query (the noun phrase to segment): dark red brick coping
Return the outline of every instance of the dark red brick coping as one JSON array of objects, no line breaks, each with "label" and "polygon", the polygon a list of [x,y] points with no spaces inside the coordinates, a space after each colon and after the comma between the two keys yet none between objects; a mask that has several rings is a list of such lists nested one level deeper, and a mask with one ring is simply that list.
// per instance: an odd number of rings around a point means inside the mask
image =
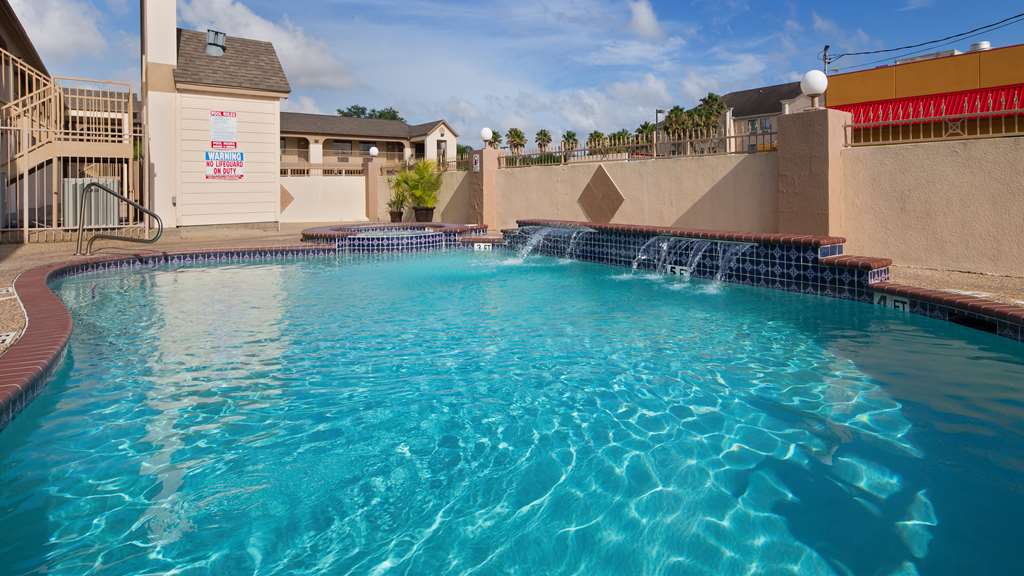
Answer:
[{"label": "dark red brick coping", "polygon": [[770,244],[787,244],[813,246],[817,247],[845,243],[846,238],[829,236],[773,233],[755,233],[732,231],[725,231],[625,224],[605,224],[584,222],[540,219],[525,219],[516,221],[519,226],[583,226],[596,230],[677,236],[691,238],[725,241]]},{"label": "dark red brick coping", "polygon": [[334,240],[358,234],[368,228],[378,229],[385,228],[403,229],[408,228],[427,228],[434,232],[460,234],[469,232],[484,233],[487,229],[486,225],[470,224],[457,224],[425,222],[378,223],[367,222],[339,225],[333,225],[310,228],[302,231],[302,240],[306,242],[321,242]]},{"label": "dark red brick coping", "polygon": [[[293,246],[207,249],[169,252],[147,251],[78,259],[37,267],[22,273],[15,281],[14,288],[26,313],[26,328],[20,339],[0,357],[0,431],[41,391],[51,373],[61,364],[72,329],[71,314],[49,286],[50,279],[56,276],[88,270],[98,264],[113,264],[138,260],[142,262],[160,262],[174,256],[212,256],[230,254],[240,256],[270,256],[303,253],[325,253],[323,245],[306,245]],[[1024,307],[1009,305],[983,298],[909,286],[893,282],[881,282],[870,286],[874,292],[908,299],[974,318],[990,319],[997,322],[999,335],[1024,342]],[[851,256],[830,257],[845,260],[847,265],[864,268],[888,260]],[[500,242],[501,238],[484,236],[460,239],[467,242]],[[544,220],[531,220],[522,222],[556,222]],[[653,228],[659,233],[664,233],[665,228]],[[652,227],[637,227],[628,229],[648,229]],[[956,321],[950,314],[945,319]]]}]

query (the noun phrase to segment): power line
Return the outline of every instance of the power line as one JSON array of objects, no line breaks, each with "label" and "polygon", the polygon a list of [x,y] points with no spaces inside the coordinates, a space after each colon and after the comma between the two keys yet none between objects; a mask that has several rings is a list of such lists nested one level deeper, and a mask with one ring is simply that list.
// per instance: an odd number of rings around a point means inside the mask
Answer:
[{"label": "power line", "polygon": [[834,62],[846,56],[857,56],[896,52],[918,48],[952,40],[960,40],[967,36],[989,31],[1003,27],[1003,26],[1015,23],[1024,16],[1024,12],[1022,12],[995,22],[963,32],[938,39],[910,45],[894,48],[867,51],[843,53],[833,56],[829,59],[829,63]]},{"label": "power line", "polygon": [[[841,68],[833,68],[832,71],[846,71],[857,68],[862,68],[896,59],[904,58],[946,46],[954,44],[960,41],[982,35],[1017,23],[1024,22],[1024,12],[1020,15],[1006,19],[996,24],[990,25],[983,30],[962,33],[954,40],[946,42],[937,46],[930,46],[917,50],[849,66]],[[943,42],[939,40],[926,44],[932,44],[935,42]],[[828,61],[834,63],[835,58]]]}]

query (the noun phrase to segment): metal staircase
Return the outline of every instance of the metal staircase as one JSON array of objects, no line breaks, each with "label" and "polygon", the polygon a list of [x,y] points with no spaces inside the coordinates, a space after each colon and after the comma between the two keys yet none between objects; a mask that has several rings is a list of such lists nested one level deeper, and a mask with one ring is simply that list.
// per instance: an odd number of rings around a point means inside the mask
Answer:
[{"label": "metal staircase", "polygon": [[[145,204],[141,174],[143,162],[141,126],[135,120],[135,99],[130,85],[116,82],[47,76],[7,51],[0,48],[0,225],[0,241],[34,242],[72,240],[77,229],[83,226],[91,232],[109,234],[112,230],[128,237],[148,237],[151,216],[138,208]],[[98,182],[116,189],[132,203],[110,202],[105,196],[86,201],[101,202],[82,211],[77,195],[89,182]]]}]

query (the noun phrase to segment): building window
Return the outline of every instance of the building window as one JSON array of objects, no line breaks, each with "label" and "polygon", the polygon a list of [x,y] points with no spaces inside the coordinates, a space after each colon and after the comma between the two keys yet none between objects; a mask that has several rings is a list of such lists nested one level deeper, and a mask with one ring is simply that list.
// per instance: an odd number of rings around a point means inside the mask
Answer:
[{"label": "building window", "polygon": [[749,119],[748,122],[748,133],[753,134],[758,133],[758,119]]},{"label": "building window", "polygon": [[347,141],[331,140],[331,150],[338,153],[343,154],[351,154],[352,150],[352,141]]},{"label": "building window", "polygon": [[372,142],[360,142],[360,151],[365,154],[369,154],[370,148],[374,146],[376,144]]},{"label": "building window", "polygon": [[761,128],[762,132],[772,132],[772,121],[770,117],[765,117],[761,119]]}]

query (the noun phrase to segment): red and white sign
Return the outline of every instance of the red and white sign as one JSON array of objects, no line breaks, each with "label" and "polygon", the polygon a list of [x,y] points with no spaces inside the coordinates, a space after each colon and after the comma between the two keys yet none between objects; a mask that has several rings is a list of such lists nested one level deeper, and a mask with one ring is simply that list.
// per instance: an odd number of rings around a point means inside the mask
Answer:
[{"label": "red and white sign", "polygon": [[211,110],[210,115],[211,139],[210,147],[215,150],[234,150],[238,148],[237,137],[237,112]]}]

